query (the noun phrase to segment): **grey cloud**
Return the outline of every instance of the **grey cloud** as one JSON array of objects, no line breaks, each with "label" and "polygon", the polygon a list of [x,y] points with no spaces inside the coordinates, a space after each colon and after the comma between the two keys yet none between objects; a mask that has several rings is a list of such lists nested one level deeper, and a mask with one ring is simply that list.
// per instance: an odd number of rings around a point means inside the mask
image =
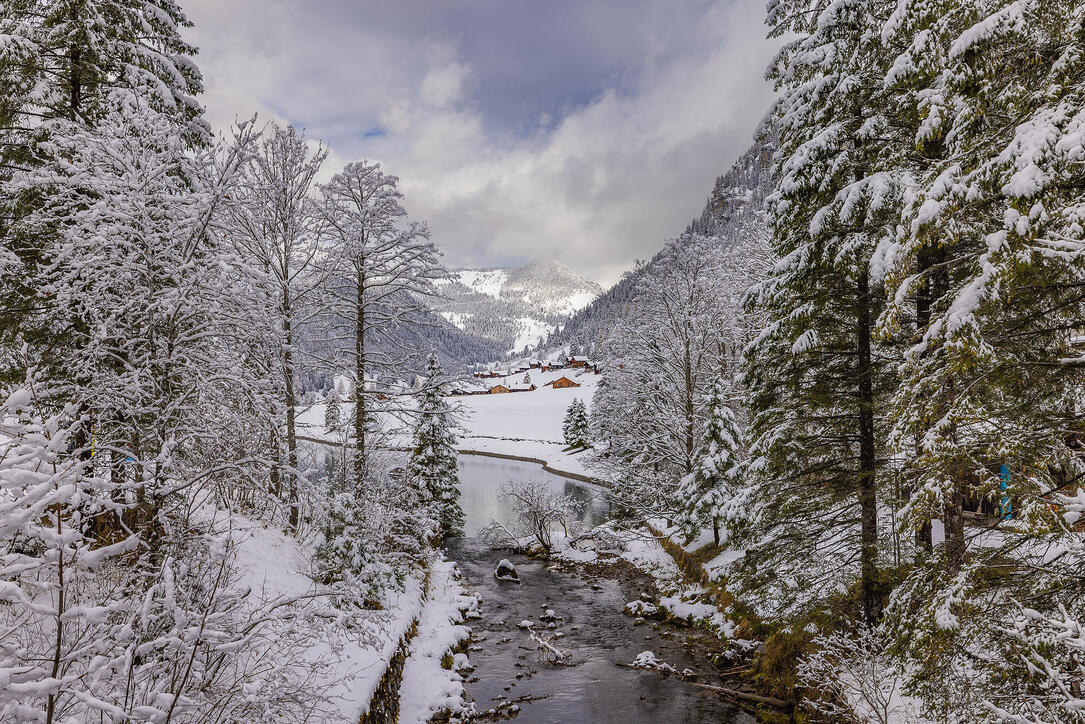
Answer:
[{"label": "grey cloud", "polygon": [[429,220],[450,264],[495,264],[554,257],[603,282],[613,282],[634,258],[648,256],[698,212],[713,180],[747,146],[772,94],[761,77],[774,46],[764,39],[762,0],[663,2],[633,0],[532,2],[492,0],[414,2],[322,0],[311,3],[191,0],[185,6],[194,21],[208,87],[206,101],[213,124],[257,111],[307,127],[310,136],[326,140],[337,158],[376,157],[402,178],[412,214]]}]

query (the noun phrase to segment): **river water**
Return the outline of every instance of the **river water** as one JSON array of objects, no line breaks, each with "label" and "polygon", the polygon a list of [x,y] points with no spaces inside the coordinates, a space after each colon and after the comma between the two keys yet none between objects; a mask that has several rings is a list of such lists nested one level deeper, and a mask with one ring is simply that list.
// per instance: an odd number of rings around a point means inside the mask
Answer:
[{"label": "river water", "polygon": [[[492,550],[473,536],[449,541],[449,557],[458,562],[466,584],[481,597],[483,619],[471,622],[473,633],[470,661],[477,668],[469,677],[466,690],[480,713],[497,707],[491,721],[513,714],[516,722],[567,724],[653,724],[715,722],[753,723],[747,714],[673,676],[622,667],[646,650],[680,670],[688,668],[705,674],[700,680],[712,682],[708,662],[690,653],[684,631],[662,623],[656,630],[648,625],[634,626],[633,619],[621,613],[625,603],[653,590],[651,581],[630,566],[580,568]],[[512,513],[500,498],[500,488],[511,480],[547,482],[557,490],[584,500],[583,519],[593,525],[606,519],[607,507],[599,489],[548,473],[536,464],[473,456],[460,456],[461,502],[468,520],[465,529],[470,536],[493,517],[507,524]],[[541,651],[529,632],[517,626],[522,620],[533,620],[536,632],[570,657],[560,665],[551,652]],[[492,573],[499,559],[508,557],[518,569],[523,585],[495,580]],[[559,618],[550,629],[539,617],[549,607]]]}]

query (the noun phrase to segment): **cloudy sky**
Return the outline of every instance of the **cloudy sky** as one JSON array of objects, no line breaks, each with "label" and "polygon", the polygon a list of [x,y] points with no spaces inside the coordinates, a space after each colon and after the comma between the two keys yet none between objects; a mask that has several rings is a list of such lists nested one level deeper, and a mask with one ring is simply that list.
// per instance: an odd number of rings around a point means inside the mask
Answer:
[{"label": "cloudy sky", "polygon": [[638,258],[647,258],[701,209],[713,180],[747,147],[772,95],[763,73],[773,50],[762,23],[764,0],[185,0],[182,4],[197,27],[189,34],[202,49],[198,60],[205,76],[207,116],[217,127],[253,113],[301,126],[331,149],[331,166],[362,158],[380,161],[401,179],[411,217],[428,220],[450,266],[490,266],[553,258],[604,284],[612,283]]}]

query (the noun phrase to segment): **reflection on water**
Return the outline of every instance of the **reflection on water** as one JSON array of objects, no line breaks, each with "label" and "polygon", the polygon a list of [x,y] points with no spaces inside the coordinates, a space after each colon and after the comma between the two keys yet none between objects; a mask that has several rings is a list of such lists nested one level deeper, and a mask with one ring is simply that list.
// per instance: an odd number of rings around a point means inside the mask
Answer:
[{"label": "reflection on water", "polygon": [[513,512],[501,495],[501,491],[510,482],[543,482],[556,492],[575,497],[582,505],[581,520],[592,527],[607,520],[609,507],[605,499],[605,492],[598,487],[565,478],[545,471],[540,465],[533,463],[471,455],[459,455],[458,459],[461,495],[461,505],[466,515],[465,534],[473,537],[481,527],[495,519],[506,526],[514,522]]}]

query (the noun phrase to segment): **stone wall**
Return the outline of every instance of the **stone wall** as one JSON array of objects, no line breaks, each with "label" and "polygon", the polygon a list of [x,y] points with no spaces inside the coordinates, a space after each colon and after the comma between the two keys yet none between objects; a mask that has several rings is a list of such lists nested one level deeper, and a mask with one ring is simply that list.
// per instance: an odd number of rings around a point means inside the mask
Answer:
[{"label": "stone wall", "polygon": [[399,716],[400,692],[405,664],[409,651],[410,642],[417,632],[417,621],[408,631],[399,644],[371,700],[369,710],[361,715],[358,724],[397,724]]}]

